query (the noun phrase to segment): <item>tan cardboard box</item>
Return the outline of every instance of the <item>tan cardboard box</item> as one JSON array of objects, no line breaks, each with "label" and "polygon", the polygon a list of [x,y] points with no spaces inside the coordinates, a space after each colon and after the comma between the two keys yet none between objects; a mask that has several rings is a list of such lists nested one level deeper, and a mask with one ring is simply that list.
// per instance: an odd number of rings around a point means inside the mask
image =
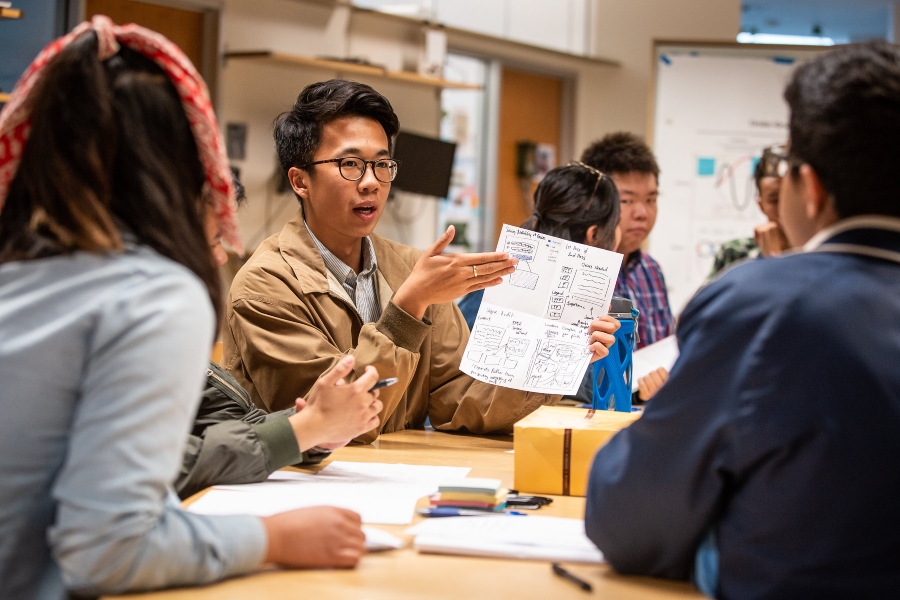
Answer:
[{"label": "tan cardboard box", "polygon": [[615,433],[633,423],[641,414],[563,407],[543,406],[514,425],[514,486],[521,493],[585,496],[588,474],[594,455]]}]

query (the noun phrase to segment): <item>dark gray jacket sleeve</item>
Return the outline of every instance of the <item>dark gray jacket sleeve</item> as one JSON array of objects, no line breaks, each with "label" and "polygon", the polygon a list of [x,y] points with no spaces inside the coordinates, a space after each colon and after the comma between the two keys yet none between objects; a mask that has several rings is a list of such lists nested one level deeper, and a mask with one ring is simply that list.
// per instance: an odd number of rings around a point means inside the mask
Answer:
[{"label": "dark gray jacket sleeve", "polygon": [[211,364],[197,417],[186,445],[181,470],[175,483],[177,494],[184,499],[212,485],[259,482],[266,479],[270,473],[285,466],[302,463],[314,465],[330,453],[310,451],[302,454],[288,418],[296,412],[294,408],[270,414],[264,412],[252,405],[246,393],[231,376],[217,365]]}]

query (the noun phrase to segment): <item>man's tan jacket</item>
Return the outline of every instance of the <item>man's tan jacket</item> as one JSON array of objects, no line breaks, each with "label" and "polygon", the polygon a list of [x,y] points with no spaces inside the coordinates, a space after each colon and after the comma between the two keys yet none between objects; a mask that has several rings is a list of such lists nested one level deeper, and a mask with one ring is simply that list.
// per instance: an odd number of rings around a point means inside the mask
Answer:
[{"label": "man's tan jacket", "polygon": [[544,404],[556,404],[561,397],[494,386],[473,379],[458,369],[469,335],[468,327],[454,302],[430,306],[420,322],[390,302],[393,294],[410,274],[421,253],[413,248],[371,235],[378,265],[377,288],[383,312],[378,322],[363,324],[349,295],[327,269],[299,213],[280,232],[267,239],[238,273],[230,291],[226,314],[227,326],[224,338],[224,365],[249,392],[256,405],[270,412],[294,406],[296,397],[305,395],[318,377],[348,353],[355,355],[355,377],[368,365],[376,366],[381,378],[398,377],[399,383],[379,391],[384,406],[380,430],[367,433],[355,441],[372,443],[380,433],[423,427],[427,416],[436,430],[478,433],[510,433],[515,422]]}]

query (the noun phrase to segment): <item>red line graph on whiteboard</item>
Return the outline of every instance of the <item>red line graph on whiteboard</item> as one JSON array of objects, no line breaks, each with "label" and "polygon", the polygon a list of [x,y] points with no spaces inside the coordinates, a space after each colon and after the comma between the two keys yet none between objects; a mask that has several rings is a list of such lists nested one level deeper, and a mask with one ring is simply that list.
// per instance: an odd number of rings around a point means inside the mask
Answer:
[{"label": "red line graph on whiteboard", "polygon": [[715,188],[726,196],[736,210],[742,212],[750,206],[755,198],[755,184],[753,180],[753,168],[757,157],[748,154],[740,156],[731,162],[721,161],[718,167]]}]

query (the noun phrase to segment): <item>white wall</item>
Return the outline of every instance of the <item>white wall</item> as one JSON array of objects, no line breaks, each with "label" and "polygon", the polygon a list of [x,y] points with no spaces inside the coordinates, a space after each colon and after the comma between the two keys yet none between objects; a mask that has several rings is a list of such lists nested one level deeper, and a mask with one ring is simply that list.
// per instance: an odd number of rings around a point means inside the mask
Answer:
[{"label": "white wall", "polygon": [[621,69],[606,71],[601,78],[585,80],[582,100],[589,102],[583,107],[593,114],[583,122],[594,133],[594,137],[613,131],[626,130],[646,135],[650,112],[650,101],[653,40],[710,41],[733,41],[740,30],[741,0],[594,0],[594,51],[596,55],[614,59],[621,63]]}]

